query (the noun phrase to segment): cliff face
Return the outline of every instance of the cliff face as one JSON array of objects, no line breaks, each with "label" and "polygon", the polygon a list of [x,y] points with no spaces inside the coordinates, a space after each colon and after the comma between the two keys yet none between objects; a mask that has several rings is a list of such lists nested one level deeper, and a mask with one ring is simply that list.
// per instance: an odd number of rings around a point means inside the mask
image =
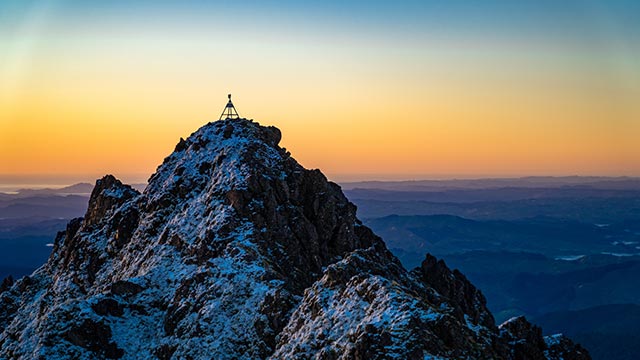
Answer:
[{"label": "cliff face", "polygon": [[420,268],[407,272],[379,239],[355,217],[355,206],[317,170],[305,170],[279,145],[281,131],[246,120],[226,120],[208,124],[177,145],[175,150],[159,167],[142,194],[109,175],[96,182],[85,218],[71,221],[57,237],[49,261],[29,277],[3,284],[0,300],[0,358],[47,359],[57,358],[264,359],[376,359],[485,358],[508,359],[589,359],[587,353],[564,337],[545,338],[522,318],[497,328],[481,294],[458,271],[452,272],[444,264],[429,256]]}]

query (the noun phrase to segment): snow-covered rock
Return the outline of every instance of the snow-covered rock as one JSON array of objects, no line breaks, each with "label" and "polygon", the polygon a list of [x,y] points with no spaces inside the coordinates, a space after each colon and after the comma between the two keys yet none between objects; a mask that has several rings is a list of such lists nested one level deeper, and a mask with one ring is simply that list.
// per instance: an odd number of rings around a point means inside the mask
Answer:
[{"label": "snow-covered rock", "polygon": [[[96,182],[85,218],[71,221],[56,239],[49,261],[29,277],[3,282],[0,303],[0,359],[104,358],[215,359],[453,359],[465,358],[534,359],[514,350],[523,341],[550,358],[576,353],[570,340],[547,341],[496,327],[482,296],[463,276],[429,256],[420,268],[407,272],[379,239],[355,217],[356,210],[337,185],[329,182],[320,171],[303,169],[279,144],[280,130],[240,118],[209,123],[181,142],[157,170],[142,194],[109,175]],[[574,359],[588,359],[586,351]]]}]

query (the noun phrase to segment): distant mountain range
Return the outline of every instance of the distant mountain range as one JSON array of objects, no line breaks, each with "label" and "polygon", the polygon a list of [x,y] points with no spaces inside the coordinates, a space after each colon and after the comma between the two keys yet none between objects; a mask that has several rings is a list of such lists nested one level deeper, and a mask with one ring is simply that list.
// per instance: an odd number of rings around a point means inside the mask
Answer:
[{"label": "distant mountain range", "polygon": [[[93,189],[94,185],[89,183],[78,183],[69,186],[58,188],[47,188],[39,189],[23,188],[11,193],[0,193],[0,200],[12,198],[23,197],[46,196],[59,195],[57,196],[76,195],[83,195],[88,197]],[[131,186],[141,191],[146,187],[146,184],[133,184]]]},{"label": "distant mountain range", "polygon": [[[339,183],[343,191],[362,189],[424,193],[432,191],[441,192],[448,190],[503,190],[510,189],[514,191],[521,189],[545,191],[556,189],[579,192],[589,190],[621,190],[640,191],[640,177],[604,177],[582,176],[548,177],[538,177],[500,178],[466,179],[428,180],[343,182]],[[33,189],[26,187],[13,192],[24,196],[49,194],[51,195],[90,194],[94,185],[90,183],[78,183],[66,187],[56,188]],[[130,185],[141,192],[147,184],[139,183]]]},{"label": "distant mountain range", "polygon": [[534,189],[543,188],[574,188],[620,190],[640,190],[640,177],[603,177],[581,176],[549,177],[541,176],[539,177],[500,178],[466,179],[431,180],[397,181],[375,181],[345,182],[341,183],[343,190],[364,189],[371,189],[401,191],[434,191],[470,189],[522,188]]}]

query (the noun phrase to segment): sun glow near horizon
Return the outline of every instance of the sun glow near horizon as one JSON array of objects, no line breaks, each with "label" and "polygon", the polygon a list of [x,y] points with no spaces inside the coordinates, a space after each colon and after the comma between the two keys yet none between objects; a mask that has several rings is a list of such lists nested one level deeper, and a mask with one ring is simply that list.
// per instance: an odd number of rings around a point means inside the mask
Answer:
[{"label": "sun glow near horizon", "polygon": [[[537,7],[560,5],[522,3],[541,11],[531,13],[499,2],[490,2],[487,9],[441,9],[429,2],[405,4],[414,11],[406,16],[379,3],[344,5],[356,13],[333,12],[339,5],[296,5],[286,2],[278,3],[286,10],[278,12],[266,5],[254,4],[252,8],[224,3],[228,11],[242,12],[243,22],[217,20],[217,9],[198,2],[187,2],[181,7],[162,2],[156,7],[144,1],[131,8],[120,2],[96,7],[73,1],[31,1],[26,5],[0,5],[0,19],[11,19],[0,24],[0,72],[0,174],[18,176],[118,173],[123,174],[151,174],[178,142],[205,123],[217,119],[231,91],[240,115],[283,130],[283,145],[306,167],[319,168],[334,178],[388,178],[453,174],[492,176],[543,175],[640,175],[640,66],[640,47],[631,41],[640,31],[640,25],[626,20],[624,9],[639,10],[632,2],[597,3],[603,9],[592,25],[566,9],[567,19],[555,8],[546,13]],[[522,23],[508,21],[511,14],[523,17]]]}]

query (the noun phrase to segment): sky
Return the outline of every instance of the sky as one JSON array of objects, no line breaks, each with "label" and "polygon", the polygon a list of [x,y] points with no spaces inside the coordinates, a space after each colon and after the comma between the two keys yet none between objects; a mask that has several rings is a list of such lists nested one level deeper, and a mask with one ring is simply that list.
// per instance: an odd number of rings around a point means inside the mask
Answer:
[{"label": "sky", "polygon": [[281,128],[283,135],[282,145],[305,167],[318,168],[335,181],[548,175],[640,176],[640,40],[640,1],[613,0],[357,1],[147,1],[5,0],[0,3],[0,183],[66,183],[90,181],[110,172],[127,182],[145,182],[179,140],[220,115],[230,92],[241,116]]}]

